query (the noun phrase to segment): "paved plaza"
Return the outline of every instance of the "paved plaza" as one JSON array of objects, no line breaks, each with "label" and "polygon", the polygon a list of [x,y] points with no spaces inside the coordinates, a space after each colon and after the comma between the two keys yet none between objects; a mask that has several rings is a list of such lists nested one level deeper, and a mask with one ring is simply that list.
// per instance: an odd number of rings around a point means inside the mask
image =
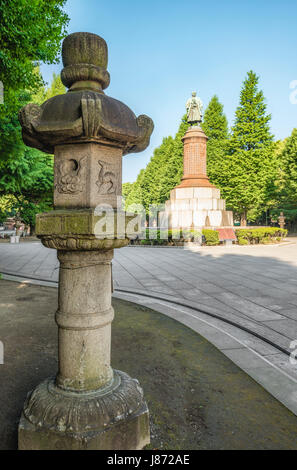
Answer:
[{"label": "paved plaza", "polygon": [[[293,411],[297,414],[297,366],[290,362],[291,344],[297,337],[297,240],[293,239],[288,243],[278,245],[215,247],[204,247],[184,249],[178,248],[161,248],[129,247],[116,250],[113,264],[114,296],[145,305],[178,320],[201,334],[214,344],[231,359]],[[16,244],[0,244],[0,270],[6,279],[22,279],[47,285],[57,286],[59,267],[55,250],[45,248],[38,242]]]}]

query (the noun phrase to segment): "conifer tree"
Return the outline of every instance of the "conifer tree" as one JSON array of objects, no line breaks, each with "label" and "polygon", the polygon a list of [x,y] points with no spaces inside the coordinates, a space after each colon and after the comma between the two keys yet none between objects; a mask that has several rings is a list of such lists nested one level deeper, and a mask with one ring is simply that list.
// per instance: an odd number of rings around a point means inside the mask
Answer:
[{"label": "conifer tree", "polygon": [[210,101],[205,111],[203,121],[201,126],[208,138],[207,147],[207,173],[209,178],[212,183],[220,188],[224,185],[224,181],[222,178],[222,168],[225,162],[228,139],[228,122],[223,110],[223,105],[219,102],[218,98],[215,94]]},{"label": "conifer tree", "polygon": [[297,127],[292,132],[291,136],[286,139],[284,148],[281,157],[282,164],[283,170],[283,179],[282,198],[288,203],[296,205],[297,203]]},{"label": "conifer tree", "polygon": [[143,168],[139,173],[137,179],[133,184],[133,186],[126,198],[125,202],[125,206],[126,210],[131,206],[134,204],[143,204],[142,189],[142,185],[145,171]]},{"label": "conifer tree", "polygon": [[163,203],[169,198],[170,192],[174,187],[180,183],[183,172],[183,146],[181,138],[185,133],[189,125],[186,121],[186,115],[182,119],[180,126],[175,138],[169,137],[164,138],[161,145],[155,149],[150,161],[145,169],[141,170],[136,181],[133,186],[126,199],[126,207],[134,203],[143,205],[148,213],[149,206],[153,204],[159,204]]},{"label": "conifer tree", "polygon": [[275,176],[274,144],[269,125],[271,116],[266,113],[266,106],[263,94],[258,88],[259,77],[251,70],[244,81],[240,96],[240,102],[236,112],[234,125],[231,131],[231,137],[229,143],[229,152],[224,169],[223,176],[225,181],[223,195],[227,200],[227,204],[240,215],[241,225],[246,225],[248,211],[252,210],[254,216],[264,208],[267,197],[267,189]]}]

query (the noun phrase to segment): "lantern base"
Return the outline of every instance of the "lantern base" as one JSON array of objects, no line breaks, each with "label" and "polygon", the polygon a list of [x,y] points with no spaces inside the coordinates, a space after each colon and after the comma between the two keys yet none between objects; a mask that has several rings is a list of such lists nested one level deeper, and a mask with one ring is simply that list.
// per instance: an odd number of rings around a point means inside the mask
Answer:
[{"label": "lantern base", "polygon": [[150,443],[149,420],[149,414],[142,390],[137,380],[131,378],[126,374],[120,371],[114,371],[114,376],[112,382],[102,389],[82,393],[64,390],[56,386],[54,377],[47,379],[43,382],[33,391],[29,393],[25,403],[18,429],[18,449],[23,450],[139,450]]}]

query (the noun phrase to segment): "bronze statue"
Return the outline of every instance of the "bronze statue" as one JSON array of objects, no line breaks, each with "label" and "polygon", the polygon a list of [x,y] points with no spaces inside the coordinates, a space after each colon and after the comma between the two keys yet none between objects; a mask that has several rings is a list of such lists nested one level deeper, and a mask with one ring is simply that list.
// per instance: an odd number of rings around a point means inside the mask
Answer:
[{"label": "bronze statue", "polygon": [[188,100],[186,104],[187,116],[187,120],[189,124],[195,125],[199,124],[202,120],[202,114],[203,104],[200,98],[196,96],[196,92],[192,92],[192,97]]}]

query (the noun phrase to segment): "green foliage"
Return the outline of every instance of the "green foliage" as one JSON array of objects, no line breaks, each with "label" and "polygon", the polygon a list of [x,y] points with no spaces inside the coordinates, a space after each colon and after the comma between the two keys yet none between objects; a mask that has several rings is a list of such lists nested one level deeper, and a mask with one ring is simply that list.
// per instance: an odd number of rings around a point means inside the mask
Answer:
[{"label": "green foliage", "polygon": [[218,231],[214,230],[207,229],[203,229],[202,232],[203,236],[204,235],[206,243],[206,245],[211,246],[215,245],[219,245],[219,235]]},{"label": "green foliage", "polygon": [[[34,72],[36,62],[51,63],[58,61],[58,54],[60,50],[60,43],[62,39],[66,34],[66,26],[69,20],[66,14],[62,9],[67,0],[9,0],[0,2],[0,41],[1,45],[0,58],[0,79],[4,85],[4,90],[36,89],[41,83],[40,76]],[[5,102],[8,96],[4,96]]]},{"label": "green foliage", "polygon": [[128,193],[126,198],[125,205],[126,211],[129,207],[133,207],[133,205],[142,203],[142,186],[144,178],[145,172],[143,168],[138,175],[137,180],[131,185],[133,185],[131,189]]},{"label": "green foliage", "polygon": [[287,139],[282,153],[281,154],[283,166],[283,185],[281,189],[281,198],[287,202],[290,201],[290,203],[297,204],[297,127],[292,132],[291,136]]},{"label": "green foliage", "polygon": [[240,95],[240,103],[236,111],[234,124],[228,146],[229,151],[222,170],[223,186],[221,183],[222,195],[227,201],[227,205],[240,215],[242,223],[246,223],[247,212],[253,210],[252,216],[254,220],[260,212],[266,207],[267,202],[271,197],[277,172],[277,161],[275,157],[273,138],[270,132],[269,124],[271,116],[266,114],[266,105],[262,91],[258,91],[258,78],[254,72],[249,71],[245,80]]},{"label": "green foliage", "polygon": [[0,196],[0,223],[4,222],[7,218],[13,215],[13,209],[16,203],[16,199],[14,196],[10,195],[3,195],[5,196]]},{"label": "green foliage", "polygon": [[243,238],[238,238],[238,244],[241,245],[249,245],[249,241],[247,239]]},{"label": "green foliage", "polygon": [[221,178],[223,174],[222,169],[225,163],[228,140],[228,124],[227,119],[223,111],[223,106],[219,101],[217,96],[214,95],[204,113],[204,119],[201,125],[202,128],[208,138],[207,147],[207,173],[211,182],[219,187],[224,187],[224,179]]},{"label": "green foliage", "polygon": [[50,63],[57,62],[62,38],[67,34],[65,28],[68,22],[68,17],[62,9],[66,0],[10,0],[5,2],[0,2],[0,40],[1,44],[0,59],[0,79],[4,85],[4,104],[0,106],[0,204],[1,218],[18,214],[24,222],[31,225],[35,225],[35,213],[51,208],[52,202],[53,170],[53,157],[27,147],[23,144],[18,116],[19,109],[29,102],[33,101],[39,104],[54,95],[66,92],[58,76],[54,75],[51,86],[45,90],[37,63]]},{"label": "green foliage", "polygon": [[183,145],[181,139],[189,126],[184,115],[181,124],[175,138],[169,137],[164,138],[162,144],[156,148],[152,157],[146,168],[140,171],[136,181],[128,193],[126,200],[126,208],[134,204],[142,204],[148,213],[150,205],[163,203],[169,198],[170,192],[174,187],[180,183],[183,170]]},{"label": "green foliage", "polygon": [[4,104],[0,105],[0,133],[1,137],[0,142],[0,160],[2,160],[21,151],[24,145],[22,139],[20,125],[18,119],[18,113],[19,109],[30,101],[30,95],[27,91],[19,90],[21,91],[6,90],[5,93]]},{"label": "green foliage", "polygon": [[[24,145],[21,136],[21,129],[18,121],[17,114],[18,109],[7,106],[10,112],[0,119],[0,129],[2,128],[4,136],[0,143],[0,198],[8,203],[6,209],[0,202],[0,218],[4,219],[8,216],[13,216],[18,214],[25,223],[34,226],[36,213],[50,210],[52,206],[53,172],[53,156],[45,154],[37,150]],[[62,84],[59,77],[54,74],[52,83],[47,89],[42,86],[38,92],[32,96],[27,92],[17,92],[13,95],[18,104],[16,108],[23,106],[28,102],[32,101],[40,103],[47,99],[57,94],[65,92],[65,88]],[[4,199],[6,195],[9,199]]]},{"label": "green foliage", "polygon": [[287,230],[276,227],[258,227],[260,228],[246,229],[238,229],[235,231],[238,242],[241,245],[249,244],[268,243],[274,242],[285,238],[287,234]]},{"label": "green foliage", "polygon": [[41,193],[49,191],[53,186],[53,157],[42,153],[37,150],[29,148],[24,146],[23,151],[14,156],[8,156],[8,158],[0,161],[0,194],[14,194],[16,197],[21,195],[32,200],[35,200],[39,198]]},{"label": "green foliage", "polygon": [[122,195],[124,198],[126,200],[133,188],[134,183],[127,182],[122,184]]},{"label": "green foliage", "polygon": [[297,209],[296,205],[291,207],[290,202],[289,200],[286,204],[281,204],[280,208],[273,209],[270,211],[270,215],[271,219],[277,221],[281,211],[282,212],[283,212],[286,219],[286,223],[289,222],[293,222],[297,220]]},{"label": "green foliage", "polygon": [[196,242],[201,240],[201,232],[194,230],[187,230],[183,231],[179,229],[167,230],[163,230],[150,228],[150,229],[147,228],[144,233],[145,237],[144,239],[137,238],[132,244],[149,245],[179,245],[185,242]]},{"label": "green foliage", "polygon": [[[57,95],[65,94],[66,92],[66,88],[63,84],[61,80],[60,75],[53,73],[51,85],[47,88],[43,86],[39,87],[39,88],[36,93],[32,94],[31,101],[39,105],[43,103],[47,100]],[[37,69],[37,73],[39,73],[39,69]]]},{"label": "green foliage", "polygon": [[293,129],[291,136],[284,140],[276,142],[275,147],[275,158],[277,162],[277,175],[274,184],[274,188],[270,203],[270,215],[271,219],[276,221],[281,211],[282,211],[290,228],[296,231],[297,215],[297,195],[296,191],[297,187],[297,129]]},{"label": "green foliage", "polygon": [[34,226],[36,213],[48,210],[52,207],[53,169],[53,156],[44,154],[37,150],[24,147],[22,152],[5,160],[0,160],[0,195],[13,197],[13,200],[5,209],[6,216],[13,216],[18,214],[24,223]]},{"label": "green foliage", "polygon": [[[146,168],[140,172],[136,181],[132,187],[123,188],[126,193],[126,208],[133,204],[142,204],[149,213],[149,205],[161,204],[169,199],[171,190],[180,183],[183,172],[183,147],[182,138],[186,132],[189,126],[184,115],[182,119],[177,133],[174,138],[170,136],[163,139],[162,143],[159,147],[155,149],[152,157]],[[223,107],[216,96],[212,98],[205,114],[205,121],[203,124],[203,128],[209,138],[208,145],[208,156],[209,166],[212,182],[217,183],[220,179],[222,162],[226,149],[226,141],[228,137],[228,126],[226,118],[223,112]]]}]

